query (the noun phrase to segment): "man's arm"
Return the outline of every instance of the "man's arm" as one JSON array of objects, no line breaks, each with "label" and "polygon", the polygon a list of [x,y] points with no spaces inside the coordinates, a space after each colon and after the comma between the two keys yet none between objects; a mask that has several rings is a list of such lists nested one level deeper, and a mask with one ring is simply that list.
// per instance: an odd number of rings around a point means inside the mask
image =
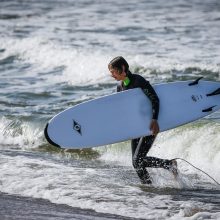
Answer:
[{"label": "man's arm", "polygon": [[143,89],[143,91],[145,94],[150,100],[152,104],[152,119],[158,120],[156,119],[158,119],[159,111],[159,99],[155,91],[152,86],[151,86],[149,82],[148,81]]},{"label": "man's arm", "polygon": [[159,113],[159,99],[155,91],[148,81],[147,82],[144,87],[143,90],[145,94],[150,100],[152,104],[152,120],[150,126],[150,130],[152,131],[152,135],[156,135],[155,136],[159,133],[159,126],[157,121]]}]

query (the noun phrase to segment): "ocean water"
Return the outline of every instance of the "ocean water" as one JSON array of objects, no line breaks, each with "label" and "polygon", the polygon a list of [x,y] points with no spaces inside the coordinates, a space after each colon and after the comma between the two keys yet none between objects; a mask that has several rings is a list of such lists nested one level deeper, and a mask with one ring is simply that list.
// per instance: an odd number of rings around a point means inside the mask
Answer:
[{"label": "ocean water", "polygon": [[[176,219],[220,219],[220,187],[210,178],[184,161],[178,160],[179,177],[176,181],[168,171],[159,169],[149,169],[153,179],[153,186],[142,185],[132,167],[129,141],[87,150],[62,150],[48,144],[44,137],[43,130],[48,120],[59,112],[75,104],[115,92],[116,83],[108,73],[107,64],[115,56],[122,55],[128,60],[132,72],[141,74],[153,84],[181,80],[195,79],[202,76],[207,80],[220,81],[220,0],[200,0],[153,0],[104,0],[37,0],[0,0],[0,7],[0,181],[1,219]],[[170,159],[179,157],[184,159],[203,170],[220,183],[220,110],[208,117],[184,126],[159,134],[157,139],[149,154],[153,156]]]}]

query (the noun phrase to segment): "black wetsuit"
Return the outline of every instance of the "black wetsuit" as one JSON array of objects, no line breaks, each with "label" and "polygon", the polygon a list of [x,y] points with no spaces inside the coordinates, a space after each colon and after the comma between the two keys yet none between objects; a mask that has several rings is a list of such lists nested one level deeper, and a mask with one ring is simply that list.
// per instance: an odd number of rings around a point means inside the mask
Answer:
[{"label": "black wetsuit", "polygon": [[[134,167],[142,183],[151,183],[150,177],[148,172],[146,168],[148,167],[161,168],[169,169],[171,166],[171,160],[160,159],[158,158],[152,157],[148,157],[146,156],[150,149],[156,137],[152,135],[141,138],[133,139],[131,142],[133,167]],[[127,75],[130,81],[128,85],[126,87],[123,82],[119,85],[117,87],[117,91],[119,92],[125,90],[136,88],[141,88],[146,95],[150,100],[152,104],[152,119],[158,119],[159,109],[159,99],[155,91],[148,81],[146,80],[141,76],[136,74],[131,74],[130,71]]]}]

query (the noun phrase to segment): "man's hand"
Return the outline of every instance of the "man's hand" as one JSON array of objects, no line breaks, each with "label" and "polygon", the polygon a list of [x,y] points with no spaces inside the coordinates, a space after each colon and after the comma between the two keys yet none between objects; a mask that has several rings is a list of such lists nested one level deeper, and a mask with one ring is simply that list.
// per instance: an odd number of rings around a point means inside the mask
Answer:
[{"label": "man's hand", "polygon": [[156,136],[159,132],[160,131],[159,126],[157,120],[153,119],[152,120],[150,125],[150,129],[152,133],[152,135]]}]

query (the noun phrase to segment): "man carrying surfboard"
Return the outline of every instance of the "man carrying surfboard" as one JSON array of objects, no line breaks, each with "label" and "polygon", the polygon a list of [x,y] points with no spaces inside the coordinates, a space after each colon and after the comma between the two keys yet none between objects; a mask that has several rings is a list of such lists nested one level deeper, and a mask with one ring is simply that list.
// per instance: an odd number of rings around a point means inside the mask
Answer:
[{"label": "man carrying surfboard", "polygon": [[162,159],[154,157],[148,157],[147,155],[156,137],[159,132],[159,126],[157,121],[159,113],[159,99],[155,91],[148,81],[141,76],[137,74],[132,74],[129,69],[129,66],[126,60],[123,57],[119,56],[112,59],[108,65],[109,72],[110,70],[111,76],[116,80],[121,82],[117,87],[117,92],[125,90],[137,88],[141,88],[146,96],[149,98],[152,104],[152,120],[150,126],[150,130],[152,131],[152,135],[140,138],[134,139],[131,142],[133,167],[134,167],[142,183],[151,185],[152,181],[146,167],[161,168],[171,170],[175,177],[177,176],[177,164],[176,160],[172,160]]}]

